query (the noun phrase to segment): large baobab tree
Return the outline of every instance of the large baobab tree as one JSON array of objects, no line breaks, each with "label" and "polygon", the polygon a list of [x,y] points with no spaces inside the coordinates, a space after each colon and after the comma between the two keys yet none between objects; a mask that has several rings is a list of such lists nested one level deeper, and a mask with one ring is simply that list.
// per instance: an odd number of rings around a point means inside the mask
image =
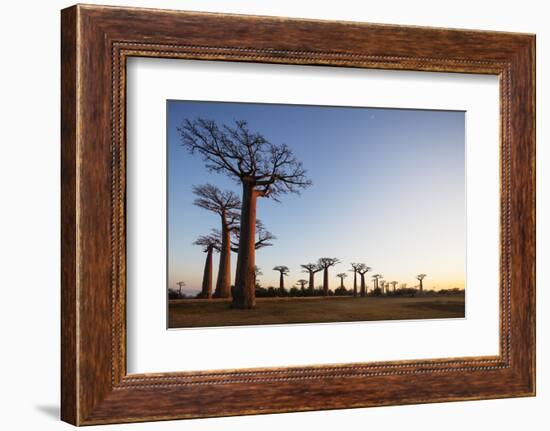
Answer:
[{"label": "large baobab tree", "polygon": [[356,297],[358,292],[357,291],[357,268],[363,264],[357,263],[351,263],[351,267],[353,268],[348,271],[353,272],[354,276],[353,283],[353,296]]},{"label": "large baobab tree", "polygon": [[347,278],[347,274],[345,273],[341,273],[337,274],[337,277],[340,278],[340,287],[341,289],[345,289],[344,283],[344,279]]},{"label": "large baobab tree", "polygon": [[288,275],[289,273],[289,268],[286,266],[276,266],[272,269],[275,271],[278,271],[280,274],[279,285],[279,289],[284,290],[284,277]]},{"label": "large baobab tree", "polygon": [[398,283],[398,281],[391,281],[390,283],[392,286],[393,292],[395,295],[396,290],[396,286]]},{"label": "large baobab tree", "polygon": [[179,297],[183,296],[182,295],[182,288],[187,284],[183,281],[179,281],[175,284],[177,284],[179,288]]},{"label": "large baobab tree", "polygon": [[313,293],[314,291],[314,279],[315,275],[314,274],[324,269],[315,263],[310,263],[308,264],[302,264],[301,266],[304,270],[301,272],[305,272],[309,274],[309,278],[308,284],[310,292]]},{"label": "large baobab tree", "polygon": [[360,274],[361,278],[361,284],[360,293],[361,297],[365,297],[367,292],[366,284],[365,279],[365,274],[371,270],[372,268],[364,264],[358,264],[357,271]]},{"label": "large baobab tree", "polygon": [[214,250],[220,251],[220,239],[216,232],[214,232],[209,235],[200,235],[194,243],[195,245],[203,246],[203,250],[206,254],[206,258],[203,275],[201,291],[199,295],[200,298],[211,299],[212,297],[212,280],[213,270],[212,257]]},{"label": "large baobab tree", "polygon": [[308,281],[304,279],[299,279],[297,282],[297,283],[300,287],[300,289],[303,293],[305,289],[305,287],[308,283]]},{"label": "large baobab tree", "polygon": [[379,279],[383,276],[380,274],[374,274],[373,276],[372,274],[373,284],[373,290],[379,288]]},{"label": "large baobab tree", "polygon": [[423,279],[428,275],[426,274],[420,274],[415,277],[419,280],[419,291],[421,295],[423,292]]},{"label": "large baobab tree", "polygon": [[233,126],[227,125],[219,126],[215,121],[199,118],[192,121],[186,119],[178,129],[184,147],[192,154],[197,153],[202,156],[206,167],[211,171],[225,174],[239,182],[242,187],[242,203],[240,217],[240,237],[236,273],[235,293],[232,304],[236,308],[253,308],[255,304],[254,270],[255,262],[255,235],[257,198],[265,197],[277,200],[282,195],[288,193],[297,193],[302,189],[311,185],[311,181],[307,179],[302,163],[297,160],[288,146],[271,144],[264,136],[250,130],[246,121],[238,120]]},{"label": "large baobab tree", "polygon": [[318,259],[317,265],[323,270],[323,291],[325,296],[328,296],[329,292],[329,268],[336,265],[340,263],[340,259],[333,257],[324,257]]},{"label": "large baobab tree", "polygon": [[214,297],[225,298],[231,296],[231,249],[231,231],[234,227],[239,215],[238,210],[240,209],[241,203],[237,195],[231,191],[223,191],[211,183],[193,187],[193,193],[197,196],[193,204],[219,215],[221,221],[220,244],[220,255],[217,280]]}]

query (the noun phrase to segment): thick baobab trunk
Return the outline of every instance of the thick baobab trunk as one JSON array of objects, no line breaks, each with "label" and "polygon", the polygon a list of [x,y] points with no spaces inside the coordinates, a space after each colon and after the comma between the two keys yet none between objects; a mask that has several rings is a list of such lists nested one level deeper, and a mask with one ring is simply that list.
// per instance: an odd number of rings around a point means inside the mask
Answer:
[{"label": "thick baobab trunk", "polygon": [[314,293],[314,278],[315,272],[311,271],[309,273],[309,289],[312,294]]},{"label": "thick baobab trunk", "polygon": [[366,295],[366,291],[365,276],[364,274],[360,274],[361,276],[361,282],[360,295],[361,297],[365,297]]},{"label": "thick baobab trunk", "polygon": [[324,295],[327,296],[328,296],[329,292],[329,286],[328,271],[328,267],[326,267],[325,269],[324,267],[323,281],[323,285]]},{"label": "thick baobab trunk", "polygon": [[419,281],[419,291],[422,295],[423,291],[423,281],[421,278]]},{"label": "thick baobab trunk", "polygon": [[247,182],[243,182],[243,194],[240,223],[240,237],[237,262],[235,286],[233,300],[233,308],[249,309],[255,307],[255,237],[257,193],[254,189],[253,185]]},{"label": "thick baobab trunk", "polygon": [[354,270],[354,282],[353,280],[354,285],[353,290],[353,296],[356,297],[357,295],[357,271]]},{"label": "thick baobab trunk", "polygon": [[284,276],[282,272],[280,272],[280,280],[279,287],[282,291],[284,288]]},{"label": "thick baobab trunk", "polygon": [[231,296],[231,289],[230,285],[231,281],[231,255],[230,230],[225,216],[222,216],[222,228],[221,239],[220,256],[217,281],[214,297],[221,298],[227,298]]},{"label": "thick baobab trunk", "polygon": [[202,288],[200,296],[201,298],[212,299],[212,258],[213,250],[210,246],[207,251],[207,255],[203,275]]},{"label": "thick baobab trunk", "polygon": [[344,286],[343,279],[341,276],[340,280],[341,280],[340,288],[343,289],[344,289]]}]

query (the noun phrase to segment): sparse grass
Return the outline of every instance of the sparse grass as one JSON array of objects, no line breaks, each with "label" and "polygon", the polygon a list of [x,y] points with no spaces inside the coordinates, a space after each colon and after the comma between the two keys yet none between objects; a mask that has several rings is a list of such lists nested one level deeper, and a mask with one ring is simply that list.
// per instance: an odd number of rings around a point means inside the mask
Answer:
[{"label": "sparse grass", "polygon": [[368,297],[364,298],[342,297],[278,298],[257,298],[256,308],[251,310],[231,309],[229,300],[169,300],[169,328],[253,325],[303,323],[347,322],[356,321],[391,320],[445,318],[461,318],[465,316],[465,299],[463,295],[439,295],[437,296],[400,297]]}]

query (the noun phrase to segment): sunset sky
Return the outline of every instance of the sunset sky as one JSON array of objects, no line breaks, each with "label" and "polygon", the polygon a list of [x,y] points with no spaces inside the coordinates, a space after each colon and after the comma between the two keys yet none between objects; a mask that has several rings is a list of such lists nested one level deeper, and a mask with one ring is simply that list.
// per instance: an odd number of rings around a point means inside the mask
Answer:
[{"label": "sunset sky", "polygon": [[[340,285],[336,273],[348,272],[345,287],[352,288],[353,274],[349,272],[351,262],[362,262],[373,268],[368,278],[372,288],[371,275],[380,272],[385,280],[417,285],[416,274],[425,273],[424,288],[464,288],[465,272],[465,112],[232,103],[167,101],[168,187],[168,286],[176,289],[176,281],[186,281],[185,293],[197,293],[200,289],[205,256],[201,248],[192,244],[197,237],[219,227],[219,216],[193,205],[192,185],[211,183],[240,195],[241,187],[223,174],[208,173],[199,155],[191,155],[182,147],[177,128],[184,119],[208,118],[221,123],[230,123],[237,119],[247,119],[251,130],[260,132],[274,144],[286,143],[303,163],[313,184],[299,195],[283,195],[280,203],[262,197],[258,202],[258,217],[277,238],[273,246],[258,250],[255,261],[265,275],[258,277],[263,287],[278,286],[278,272],[271,270],[276,265],[287,265],[291,271],[284,284],[289,288],[308,275],[301,272],[300,264],[314,262],[320,257],[337,257],[343,262],[330,270],[330,288]],[[218,259],[217,253],[214,257],[214,284]],[[237,255],[232,253],[233,279]],[[322,278],[318,272],[315,285],[321,286]]]}]

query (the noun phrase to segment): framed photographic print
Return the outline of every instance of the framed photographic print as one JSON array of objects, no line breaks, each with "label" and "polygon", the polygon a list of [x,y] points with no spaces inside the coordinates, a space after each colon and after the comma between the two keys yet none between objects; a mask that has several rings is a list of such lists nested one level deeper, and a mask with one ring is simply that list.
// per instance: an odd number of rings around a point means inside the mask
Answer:
[{"label": "framed photographic print", "polygon": [[76,425],[128,422],[526,396],[535,395],[535,125],[534,35],[80,5],[62,10],[62,419]]}]

